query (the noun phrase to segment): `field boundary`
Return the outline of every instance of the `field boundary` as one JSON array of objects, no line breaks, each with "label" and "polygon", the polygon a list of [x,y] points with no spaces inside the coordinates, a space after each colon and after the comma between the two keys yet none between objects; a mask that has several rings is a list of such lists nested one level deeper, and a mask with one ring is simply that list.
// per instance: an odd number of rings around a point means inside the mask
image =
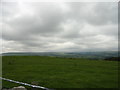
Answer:
[{"label": "field boundary", "polygon": [[20,84],[27,86],[34,87],[32,88],[37,88],[47,90],[52,90],[50,89],[45,87],[34,85],[26,83],[13,80],[4,78],[2,77],[0,77],[1,80],[3,80],[15,83]]}]

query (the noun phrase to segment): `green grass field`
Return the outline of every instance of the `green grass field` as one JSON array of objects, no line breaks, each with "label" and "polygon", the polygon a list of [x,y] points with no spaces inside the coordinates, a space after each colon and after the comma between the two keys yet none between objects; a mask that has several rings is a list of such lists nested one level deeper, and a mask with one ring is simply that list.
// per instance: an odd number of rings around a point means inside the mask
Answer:
[{"label": "green grass field", "polygon": [[[118,86],[118,63],[117,61],[113,61],[95,60],[75,59],[51,57],[41,56],[3,56],[2,62],[3,68],[3,77],[7,78],[24,82],[29,83],[35,83],[41,86],[47,87],[50,88],[117,88]],[[16,86],[20,85],[19,84],[15,84],[7,81],[3,81],[3,87],[10,88]]]}]

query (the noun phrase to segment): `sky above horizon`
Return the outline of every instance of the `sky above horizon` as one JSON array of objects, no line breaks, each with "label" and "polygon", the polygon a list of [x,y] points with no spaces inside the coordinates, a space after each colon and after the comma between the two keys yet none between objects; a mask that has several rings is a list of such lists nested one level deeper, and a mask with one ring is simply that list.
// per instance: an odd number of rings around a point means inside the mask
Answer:
[{"label": "sky above horizon", "polygon": [[25,2],[18,0],[20,1],[12,2],[2,2],[2,23],[2,36],[2,52],[74,52],[93,51],[117,51],[118,49],[118,3],[116,2],[58,2],[60,3],[54,2]]}]

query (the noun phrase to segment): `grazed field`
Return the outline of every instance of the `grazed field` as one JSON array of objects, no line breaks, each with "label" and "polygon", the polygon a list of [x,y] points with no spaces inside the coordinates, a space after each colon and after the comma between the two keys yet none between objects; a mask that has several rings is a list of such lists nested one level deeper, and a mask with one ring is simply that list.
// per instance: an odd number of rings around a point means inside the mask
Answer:
[{"label": "grazed field", "polygon": [[[91,60],[79,59],[60,58],[53,57],[39,56],[38,56],[3,56],[3,77],[11,79],[29,83],[35,83],[41,86],[42,86],[50,88],[117,88],[118,86],[118,62],[116,61]],[[9,88],[12,87],[17,86],[20,84],[15,84],[10,82],[4,81],[3,82],[3,87]]]}]

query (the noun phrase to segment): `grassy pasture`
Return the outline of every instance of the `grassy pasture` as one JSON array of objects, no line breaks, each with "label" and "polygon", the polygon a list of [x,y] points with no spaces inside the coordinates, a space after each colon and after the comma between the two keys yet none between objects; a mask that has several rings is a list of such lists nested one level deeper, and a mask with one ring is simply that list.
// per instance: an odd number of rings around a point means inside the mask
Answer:
[{"label": "grassy pasture", "polygon": [[[50,57],[42,56],[3,56],[2,63],[3,68],[2,73],[3,71],[3,77],[11,79],[28,83],[34,83],[38,85],[50,88],[117,88],[118,86],[118,62],[116,61],[112,61],[94,60],[77,59],[63,58]],[[14,87],[19,85],[20,84],[15,84],[7,81],[3,81],[3,87],[9,88]]]}]

